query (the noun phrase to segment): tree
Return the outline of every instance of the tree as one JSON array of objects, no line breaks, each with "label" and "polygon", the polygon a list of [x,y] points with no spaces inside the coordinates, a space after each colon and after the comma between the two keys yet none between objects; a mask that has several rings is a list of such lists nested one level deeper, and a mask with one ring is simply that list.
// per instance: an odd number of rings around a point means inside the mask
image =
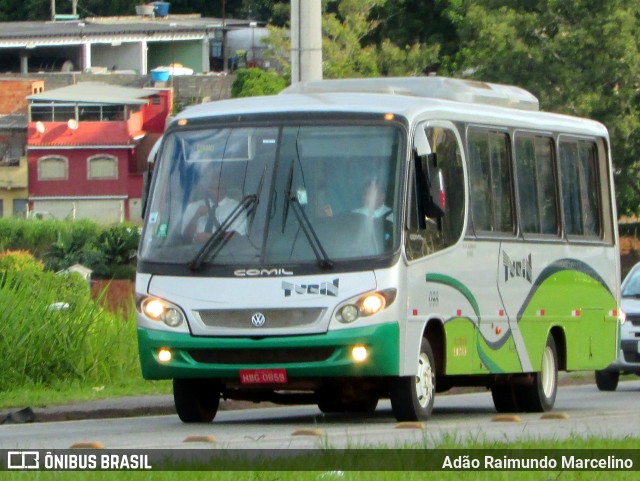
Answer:
[{"label": "tree", "polygon": [[619,213],[640,213],[640,124],[637,72],[640,66],[640,53],[637,40],[637,20],[640,16],[640,4],[633,0],[611,0],[604,2],[597,0],[489,0],[482,2],[451,0],[447,13],[456,26],[462,44],[456,59],[462,71],[474,72],[472,77],[483,80],[517,85],[532,91],[540,100],[541,108],[595,119],[605,124],[610,131],[613,154]]},{"label": "tree", "polygon": [[423,44],[424,45],[439,45],[440,49],[436,64],[428,67],[429,71],[441,71],[448,68],[448,59],[456,54],[458,50],[459,42],[457,31],[447,13],[450,8],[448,0],[396,0],[385,2],[382,6],[374,9],[373,16],[377,19],[378,27],[372,35],[371,42],[380,43],[387,39],[400,46]]},{"label": "tree", "polygon": [[[417,75],[425,72],[428,66],[436,62],[438,57],[439,44],[428,45],[418,43],[400,46],[389,39],[374,41],[373,34],[379,26],[379,21],[374,18],[375,9],[383,7],[388,0],[331,0],[323,3],[324,12],[322,21],[323,39],[323,75],[328,78],[365,77],[388,75]],[[267,58],[273,62],[285,75],[290,76],[290,42],[288,30],[272,27],[266,42],[268,46]]]},{"label": "tree", "polygon": [[274,72],[268,72],[254,67],[249,69],[240,69],[236,71],[236,78],[233,83],[231,93],[233,98],[263,95],[271,95],[276,94],[286,87],[286,82],[284,78],[279,76]]}]

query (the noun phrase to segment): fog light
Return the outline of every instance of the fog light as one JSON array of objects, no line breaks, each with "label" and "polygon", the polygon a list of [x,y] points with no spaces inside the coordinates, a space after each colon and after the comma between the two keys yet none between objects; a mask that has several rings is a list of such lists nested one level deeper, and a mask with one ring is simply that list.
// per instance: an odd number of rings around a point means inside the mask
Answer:
[{"label": "fog light", "polygon": [[346,323],[350,323],[354,321],[358,318],[359,312],[357,306],[353,305],[345,305],[340,311],[340,316],[342,321]]},{"label": "fog light", "polygon": [[170,351],[167,349],[163,348],[158,351],[158,357],[159,361],[164,363],[168,362],[172,359],[172,355]]},{"label": "fog light", "polygon": [[362,346],[356,346],[352,348],[352,355],[353,359],[357,362],[362,362],[366,360],[368,356],[368,353],[366,347]]},{"label": "fog light", "polygon": [[383,296],[377,293],[366,296],[361,302],[361,308],[363,312],[367,315],[371,315],[375,314],[385,307],[385,300]]}]

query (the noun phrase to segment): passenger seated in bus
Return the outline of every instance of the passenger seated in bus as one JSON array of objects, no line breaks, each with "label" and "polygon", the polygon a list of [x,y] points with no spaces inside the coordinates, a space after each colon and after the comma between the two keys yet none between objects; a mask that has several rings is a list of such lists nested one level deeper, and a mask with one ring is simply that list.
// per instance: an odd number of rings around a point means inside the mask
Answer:
[{"label": "passenger seated in bus", "polygon": [[362,194],[362,207],[353,210],[354,213],[362,214],[374,218],[381,218],[393,222],[392,213],[392,209],[384,204],[386,193],[383,183],[378,179],[372,179],[365,184]]},{"label": "passenger seated in bus", "polygon": [[[202,198],[188,204],[185,210],[183,218],[183,235],[186,240],[190,240],[196,243],[204,243],[221,225],[238,205],[238,201],[228,196],[226,187],[219,177],[206,176],[208,184],[206,195]],[[246,235],[247,229],[246,216],[242,212],[229,229],[229,233],[234,232],[241,235]]]}]

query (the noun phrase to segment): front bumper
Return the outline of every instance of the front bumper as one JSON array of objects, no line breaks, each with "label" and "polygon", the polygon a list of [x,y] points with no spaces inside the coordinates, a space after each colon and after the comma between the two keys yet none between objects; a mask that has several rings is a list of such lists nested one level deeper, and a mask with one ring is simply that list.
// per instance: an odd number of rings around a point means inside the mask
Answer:
[{"label": "front bumper", "polygon": [[[138,339],[140,359],[143,377],[149,379],[194,378],[210,378],[237,382],[240,369],[264,369],[285,368],[289,379],[308,379],[361,376],[397,376],[399,372],[399,328],[396,322],[377,325],[331,331],[324,334],[255,338],[195,337],[185,333],[174,333],[138,327]],[[351,358],[351,348],[356,345],[364,345],[370,354],[364,362],[358,363]],[[160,348],[170,349],[173,358],[168,362],[159,362],[157,353]]]},{"label": "front bumper", "polygon": [[620,348],[617,359],[604,370],[608,372],[620,372],[636,374],[640,374],[640,366],[639,339],[633,339],[629,340],[622,340],[620,344]]}]

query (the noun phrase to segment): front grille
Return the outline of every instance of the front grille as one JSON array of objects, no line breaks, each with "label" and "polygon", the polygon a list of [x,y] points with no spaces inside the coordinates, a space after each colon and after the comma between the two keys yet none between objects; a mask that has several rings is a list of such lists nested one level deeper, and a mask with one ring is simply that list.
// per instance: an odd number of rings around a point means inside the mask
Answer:
[{"label": "front grille", "polygon": [[640,314],[627,314],[626,317],[627,322],[631,322],[633,326],[638,327],[640,327]]},{"label": "front grille", "polygon": [[334,347],[322,347],[310,348],[306,348],[253,349],[194,349],[188,351],[189,355],[197,362],[210,364],[230,364],[234,365],[243,364],[265,365],[270,364],[303,363],[326,361],[334,352]]},{"label": "front grille", "polygon": [[196,311],[203,323],[208,327],[241,329],[243,328],[255,330],[255,326],[251,323],[252,316],[258,313],[264,314],[265,322],[262,328],[286,328],[306,326],[314,324],[321,319],[325,309],[323,308],[281,308],[279,309],[234,309],[204,310]]}]

